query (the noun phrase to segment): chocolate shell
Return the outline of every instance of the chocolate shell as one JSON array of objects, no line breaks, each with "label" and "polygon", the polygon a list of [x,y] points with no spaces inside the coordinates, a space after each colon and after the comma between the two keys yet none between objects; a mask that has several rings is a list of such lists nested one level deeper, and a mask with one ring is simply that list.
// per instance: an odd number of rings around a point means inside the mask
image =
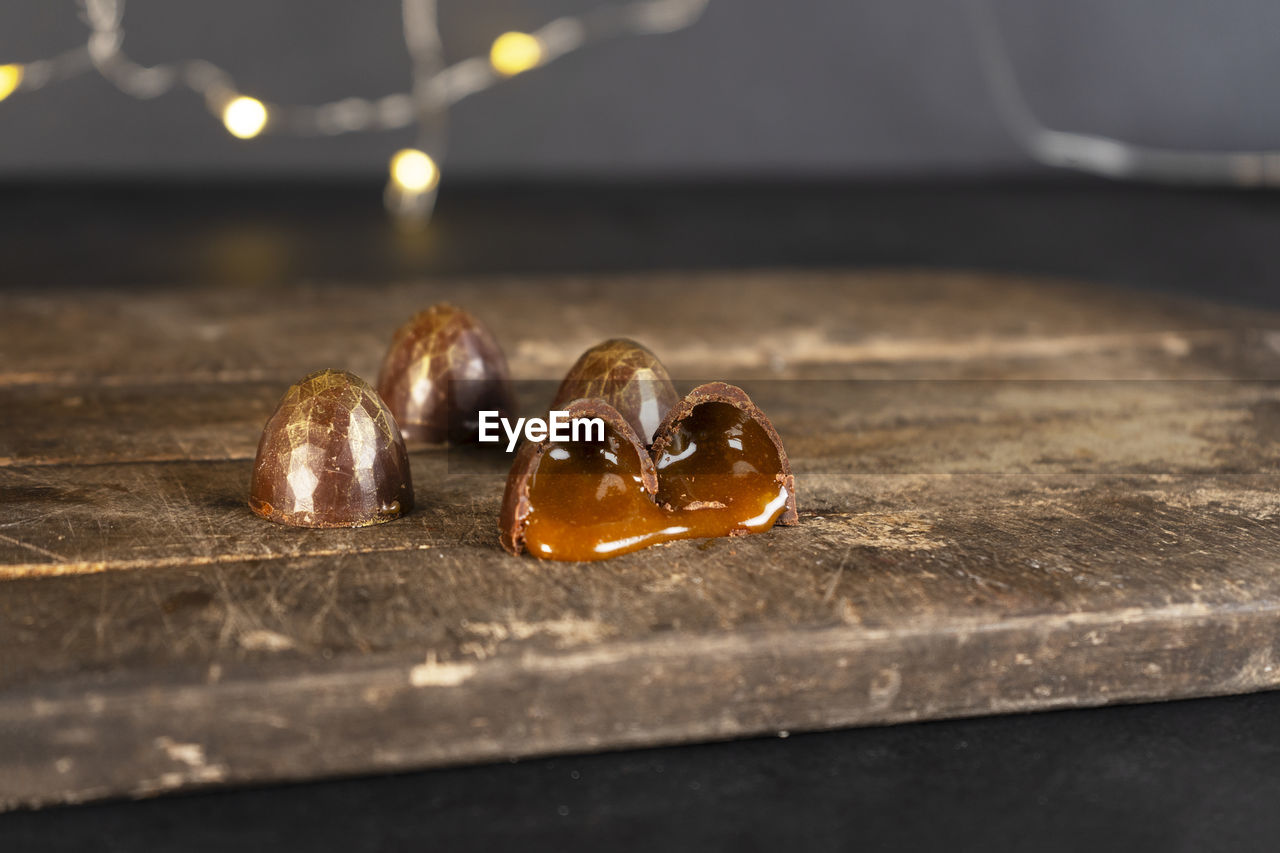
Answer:
[{"label": "chocolate shell", "polygon": [[429,443],[467,443],[477,440],[480,410],[497,410],[503,418],[516,410],[507,361],[493,334],[479,321],[462,309],[441,303],[419,313],[397,330],[381,365],[376,389],[395,417],[407,441]]},{"label": "chocolate shell", "polygon": [[[519,555],[524,549],[524,533],[531,507],[529,492],[533,476],[543,455],[554,442],[545,440],[540,442],[525,441],[518,450],[507,480],[500,513],[499,533],[502,547],[513,555]],[[633,447],[640,467],[641,484],[645,493],[655,496],[659,487],[653,462],[632,426],[613,406],[600,399],[579,399],[562,406],[571,419],[598,417],[626,443]]]},{"label": "chocolate shell", "polygon": [[409,462],[401,434],[393,416],[371,386],[356,375],[340,370],[323,370],[309,375],[290,388],[265,426],[255,458],[248,505],[257,514],[276,522],[305,527],[358,527],[389,521],[411,510],[414,502]]},{"label": "chocolate shell", "polygon": [[777,480],[787,491],[786,508],[777,520],[777,524],[794,525],[799,523],[794,478],[783,443],[767,415],[754,404],[746,393],[739,387],[721,382],[711,382],[696,387],[670,410],[657,430],[650,452],[653,461],[657,467],[680,428],[681,422],[691,417],[697,407],[707,403],[720,403],[732,406],[757,423],[776,449],[780,466]]},{"label": "chocolate shell", "polygon": [[605,341],[585,351],[566,375],[551,406],[553,410],[561,409],[565,403],[575,399],[598,398],[608,403],[626,419],[645,445],[651,444],[656,429],[679,397],[665,367],[653,352],[633,340],[618,338]]}]

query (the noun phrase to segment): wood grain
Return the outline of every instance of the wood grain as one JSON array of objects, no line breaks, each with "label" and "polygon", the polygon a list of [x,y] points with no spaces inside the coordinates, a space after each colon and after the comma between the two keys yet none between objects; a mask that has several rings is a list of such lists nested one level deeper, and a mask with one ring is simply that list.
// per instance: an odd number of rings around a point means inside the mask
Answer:
[{"label": "wood grain", "polygon": [[340,367],[372,377],[394,329],[421,307],[443,300],[467,305],[503,342],[517,378],[558,380],[577,354],[608,336],[627,336],[649,343],[677,377],[735,374],[786,376],[786,367],[798,364],[895,365],[891,378],[938,378],[937,365],[1001,359],[1037,361],[1041,377],[1095,378],[1073,363],[1080,357],[1110,356],[1100,375],[1136,378],[1153,375],[1146,355],[1184,355],[1196,346],[1223,342],[1222,331],[1265,327],[1267,321],[1241,310],[1054,281],[1023,282],[1013,278],[961,273],[785,274],[739,272],[722,274],[648,275],[638,277],[427,281],[375,287],[335,283],[256,289],[194,288],[144,292],[134,299],[92,289],[69,297],[65,291],[5,294],[0,345],[0,385],[92,383],[97,386],[205,381],[291,381],[322,367]]},{"label": "wood grain", "polygon": [[[0,321],[0,711],[0,803],[9,807],[186,788],[847,725],[1274,688],[1280,606],[1280,317],[1068,284],[962,274],[772,274],[409,283],[378,288],[336,284],[258,291],[6,296]],[[555,379],[587,345],[617,333],[644,339],[688,385],[705,377],[741,380],[785,437],[797,476],[803,525],[743,539],[675,543],[589,566],[510,558],[496,545],[502,459],[465,466],[440,448],[411,453],[420,509],[396,523],[358,530],[301,530],[265,523],[243,505],[260,426],[289,382],[317,366],[345,366],[371,376],[387,336],[404,316],[438,298],[478,307],[508,347],[521,377]],[[653,310],[653,294],[685,305],[677,320]]]}]

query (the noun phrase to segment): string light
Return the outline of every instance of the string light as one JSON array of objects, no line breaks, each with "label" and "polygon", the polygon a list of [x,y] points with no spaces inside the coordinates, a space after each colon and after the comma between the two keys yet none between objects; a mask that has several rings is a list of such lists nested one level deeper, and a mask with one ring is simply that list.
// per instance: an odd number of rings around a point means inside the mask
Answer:
[{"label": "string light", "polygon": [[238,96],[231,100],[223,110],[222,118],[227,131],[239,139],[250,139],[259,135],[267,123],[268,115],[265,105],[257,99],[246,96]]},{"label": "string light", "polygon": [[513,76],[536,67],[542,60],[542,46],[534,36],[520,32],[505,32],[494,41],[490,53],[490,62],[496,72],[504,76]]},{"label": "string light", "polygon": [[439,170],[433,159],[426,152],[416,149],[405,149],[396,153],[391,160],[390,167],[391,178],[403,191],[418,193],[426,192],[435,188],[439,181]]},{"label": "string light", "polygon": [[428,219],[433,209],[440,177],[439,169],[434,159],[424,151],[416,148],[399,150],[389,161],[389,179],[384,196],[384,201],[388,209],[402,222],[421,222]]},{"label": "string light", "polygon": [[20,65],[0,65],[0,102],[21,86],[24,93],[94,70],[127,96],[149,100],[181,87],[196,93],[233,136],[246,140],[265,133],[323,136],[418,127],[417,146],[399,152],[391,159],[385,199],[389,210],[407,219],[421,220],[430,216],[440,175],[448,107],[507,78],[548,63],[590,43],[621,36],[670,33],[692,25],[700,18],[711,0],[634,0],[601,6],[582,15],[558,18],[532,33],[505,32],[494,41],[488,57],[473,57],[445,67],[437,16],[437,0],[401,0],[404,38],[412,66],[412,89],[375,98],[348,98],[315,106],[270,104],[239,94],[230,73],[203,59],[194,59],[147,67],[134,62],[123,50],[125,0],[77,0],[91,31],[85,44],[55,56]]},{"label": "string light", "polygon": [[3,101],[18,88],[22,81],[24,74],[23,66],[18,64],[0,65],[0,101]]},{"label": "string light", "polygon": [[[532,33],[506,32],[493,41],[488,57],[473,57],[445,67],[435,0],[401,0],[405,42],[413,67],[413,89],[372,99],[349,98],[315,106],[271,105],[238,94],[230,74],[206,60],[195,59],[148,67],[136,63],[122,51],[124,0],[77,0],[91,31],[86,42],[56,55],[26,63],[0,65],[0,102],[93,70],[132,98],[151,99],[182,86],[198,94],[231,134],[244,140],[275,131],[307,136],[383,131],[418,126],[418,146],[393,156],[386,196],[388,209],[411,218],[426,218],[434,204],[448,107],[509,77],[548,63],[590,43],[616,36],[671,33],[696,23],[711,0],[640,0],[603,6],[576,17],[560,17]],[[1280,151],[1197,151],[1152,148],[1109,137],[1053,129],[1041,122],[1024,95],[989,0],[969,0],[968,6],[987,83],[1004,124],[1035,160],[1050,166],[1072,168],[1117,178],[1250,186],[1280,186]],[[422,155],[431,168],[408,173],[432,176],[426,181],[399,181],[396,165],[407,151]]]}]

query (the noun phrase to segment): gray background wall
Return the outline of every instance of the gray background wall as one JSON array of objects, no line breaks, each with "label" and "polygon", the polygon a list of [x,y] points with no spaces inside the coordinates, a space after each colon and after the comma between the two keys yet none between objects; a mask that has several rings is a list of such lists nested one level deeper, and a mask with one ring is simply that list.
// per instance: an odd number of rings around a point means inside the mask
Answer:
[{"label": "gray background wall", "polygon": [[[596,45],[464,102],[452,111],[448,172],[473,176],[748,176],[985,173],[1026,170],[1032,167],[999,122],[984,84],[960,0],[714,0],[703,20],[687,32]],[[993,0],[1029,96],[1044,119],[1056,126],[1170,146],[1280,147],[1280,2],[1257,0]],[[413,138],[406,132],[328,138],[232,140],[189,93],[177,92],[151,102],[133,101],[91,74],[31,95],[16,95],[0,104],[0,177],[75,174],[378,175],[389,153]],[[409,73],[395,0],[129,0],[125,18],[126,50],[146,64],[201,55],[230,70],[243,90],[277,101],[315,102],[405,89]],[[507,29],[531,29],[559,14],[591,7],[582,0],[441,0],[443,33],[450,60],[485,51],[493,35]],[[84,41],[72,0],[0,0],[0,62],[31,60]]]}]

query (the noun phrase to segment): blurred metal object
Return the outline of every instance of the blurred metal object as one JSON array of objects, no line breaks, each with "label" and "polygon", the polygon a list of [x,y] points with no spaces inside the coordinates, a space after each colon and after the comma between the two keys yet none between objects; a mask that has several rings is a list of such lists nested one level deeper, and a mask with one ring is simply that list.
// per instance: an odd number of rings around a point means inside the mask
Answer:
[{"label": "blurred metal object", "polygon": [[1111,137],[1052,129],[1043,123],[1027,101],[990,0],[970,0],[967,4],[986,83],[1003,122],[1032,158],[1047,166],[1079,170],[1117,179],[1170,183],[1250,187],[1280,187],[1280,150],[1238,151],[1212,151],[1161,148],[1135,144]]}]

